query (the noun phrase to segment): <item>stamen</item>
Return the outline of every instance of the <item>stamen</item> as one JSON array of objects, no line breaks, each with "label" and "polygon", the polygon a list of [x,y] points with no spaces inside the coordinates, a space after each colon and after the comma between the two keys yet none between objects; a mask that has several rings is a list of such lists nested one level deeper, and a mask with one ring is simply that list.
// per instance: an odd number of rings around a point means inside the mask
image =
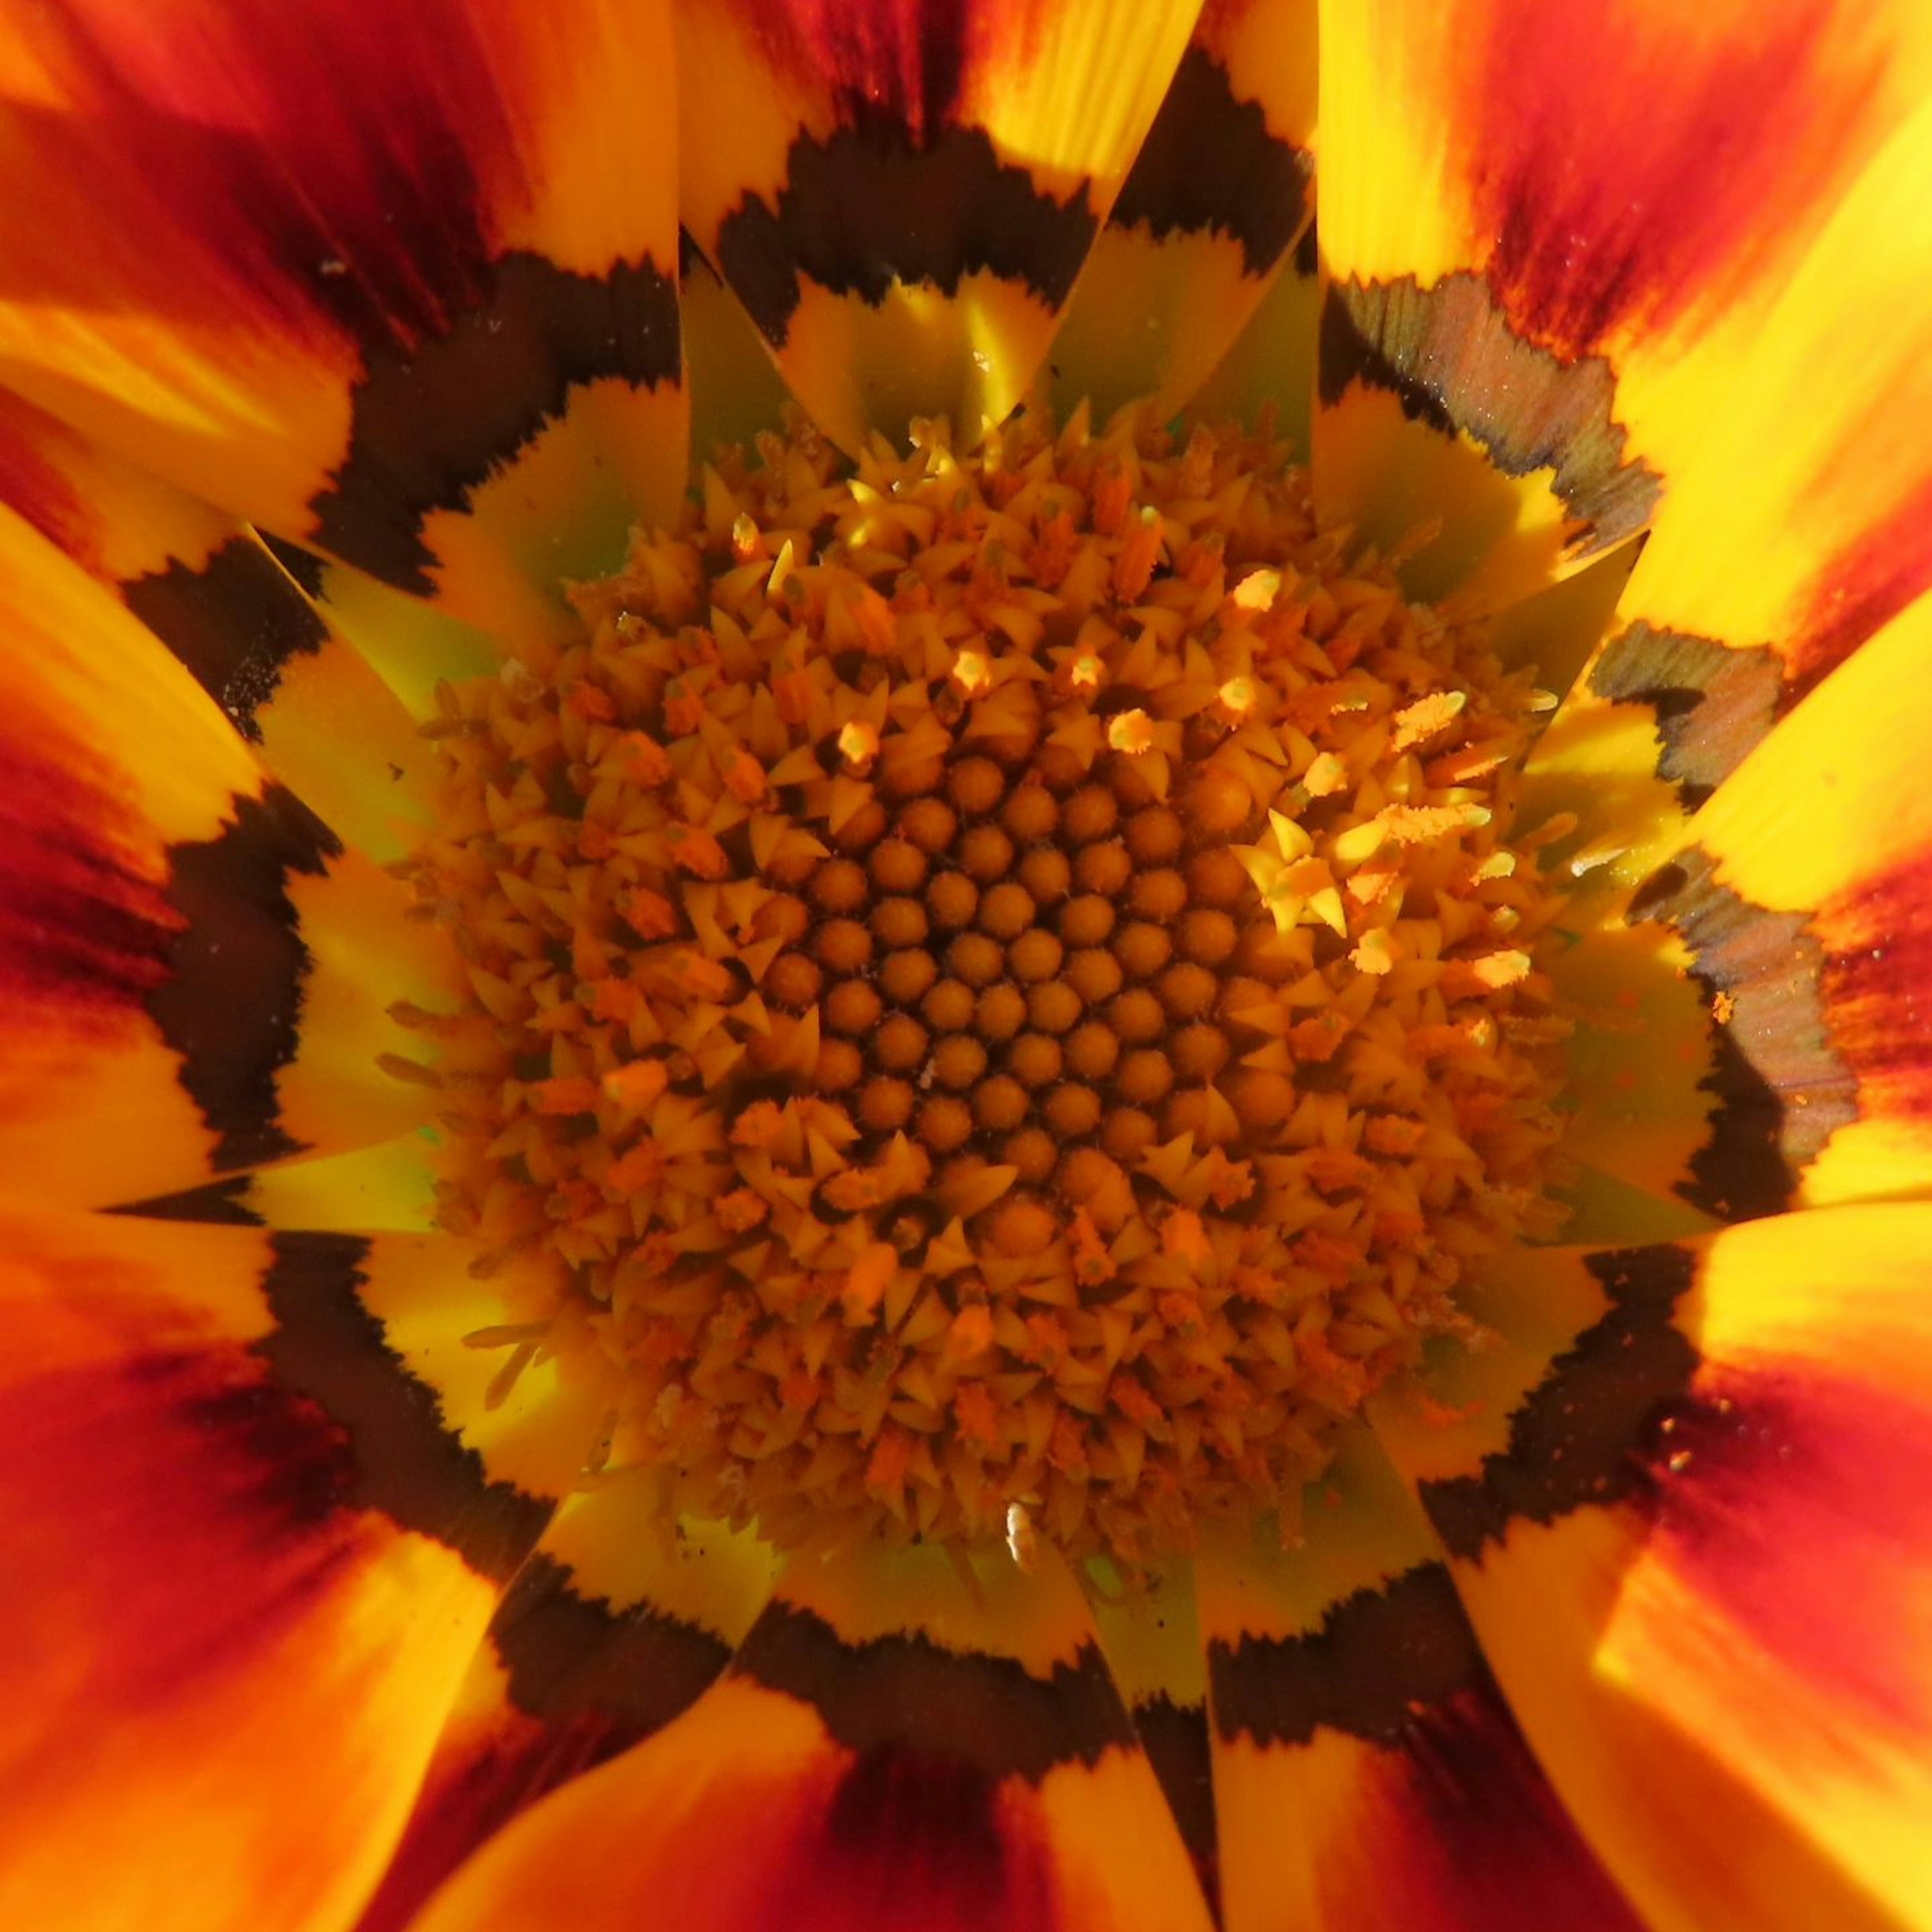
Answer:
[{"label": "stamen", "polygon": [[905,457],[875,446],[854,474],[808,429],[720,457],[678,531],[638,534],[623,572],[573,593],[585,630],[539,673],[524,664],[436,693],[442,810],[406,869],[423,908],[450,927],[470,981],[454,1012],[398,1012],[435,1066],[385,1055],[388,1071],[451,1090],[440,1211],[486,1261],[547,1257],[549,1302],[465,1338],[508,1353],[487,1399],[500,1404],[545,1350],[598,1347],[622,1370],[621,1406],[591,1469],[656,1468],[668,1509],[757,1523],[778,1543],[863,1531],[1005,1544],[1025,1568],[1042,1541],[1128,1568],[1189,1545],[1204,1516],[1293,1508],[1342,1420],[1433,1335],[1466,1333],[1454,1291],[1472,1260],[1547,1227],[1563,1016],[1540,963],[1556,902],[1534,854],[1558,828],[1513,837],[1516,772],[1541,698],[1489,656],[1481,633],[1405,601],[1388,562],[1351,570],[1313,523],[1304,478],[1266,441],[1198,426],[1182,446],[1133,411],[1096,436],[1082,412],[1061,434],[1024,414],[968,457],[926,423]]}]

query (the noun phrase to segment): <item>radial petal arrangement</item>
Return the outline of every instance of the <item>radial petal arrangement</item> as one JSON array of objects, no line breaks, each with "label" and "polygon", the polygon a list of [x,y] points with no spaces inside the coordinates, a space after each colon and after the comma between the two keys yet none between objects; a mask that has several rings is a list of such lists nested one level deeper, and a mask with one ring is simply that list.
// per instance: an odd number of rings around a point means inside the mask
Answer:
[{"label": "radial petal arrangement", "polygon": [[1918,769],[1932,682],[1932,26],[1911,0],[1546,9],[1519,0],[433,0],[378,23],[345,4],[48,0],[0,29],[0,1512],[10,1562],[0,1611],[0,1922],[112,1932],[512,1932],[541,1924],[1240,1932],[1932,1928],[1932,815]]}]

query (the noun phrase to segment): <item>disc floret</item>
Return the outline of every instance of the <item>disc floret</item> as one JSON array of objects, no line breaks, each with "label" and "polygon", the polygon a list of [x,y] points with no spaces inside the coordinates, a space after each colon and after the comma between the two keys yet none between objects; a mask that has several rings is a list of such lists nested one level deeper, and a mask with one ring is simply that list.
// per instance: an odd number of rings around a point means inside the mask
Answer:
[{"label": "disc floret", "polygon": [[934,423],[849,466],[806,428],[720,458],[682,529],[638,535],[621,574],[574,593],[583,634],[546,660],[442,692],[442,812],[412,865],[419,892],[453,928],[469,976],[464,1010],[437,1030],[452,1094],[440,1190],[445,1222],[485,1249],[550,1256],[554,1306],[622,1370],[612,1456],[661,1471],[668,1508],[757,1522],[781,1544],[841,1526],[975,1540],[1004,1535],[1012,1510],[1069,1551],[1142,1562],[1186,1546],[1202,1516],[1290,1506],[1342,1420],[1430,1334],[1458,1328],[1455,1286],[1472,1259],[1547,1229],[1562,1018],[1538,962],[1557,900],[1509,829],[1534,692],[1496,664],[1480,634],[1405,600],[1391,572],[1316,529],[1304,478],[1267,436],[1200,427],[1180,439],[1127,411],[1102,434],[1024,414],[968,456]]}]

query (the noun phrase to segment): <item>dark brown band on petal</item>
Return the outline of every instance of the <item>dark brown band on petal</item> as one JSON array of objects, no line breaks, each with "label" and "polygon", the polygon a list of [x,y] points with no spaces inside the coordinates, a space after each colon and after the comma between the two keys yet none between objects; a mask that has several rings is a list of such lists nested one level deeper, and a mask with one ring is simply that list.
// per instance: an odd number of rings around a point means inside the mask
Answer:
[{"label": "dark brown band on petal", "polygon": [[311,599],[322,596],[328,560],[314,552],[264,530],[257,532],[265,546],[280,566]]},{"label": "dark brown band on petal", "polygon": [[1635,894],[1626,916],[1632,923],[1654,920],[1672,926],[1695,956],[1694,975],[1727,1018],[1712,1024],[1712,1066],[1699,1084],[1716,1100],[1707,1141],[1691,1161],[1693,1178],[1677,1191],[1694,1205],[1728,1222],[1778,1213],[1790,1203],[1795,1174],[1816,1156],[1833,1132],[1857,1117],[1856,1079],[1834,1047],[1826,1019],[1822,948],[1802,914],[1767,912],[1717,882],[1709,854],[1694,848],[1681,860],[1658,869]]},{"label": "dark brown band on petal", "polygon": [[214,1160],[221,1168],[254,1166],[300,1150],[279,1122],[275,1076],[293,1058],[299,1037],[302,986],[311,963],[286,887],[292,875],[319,876],[341,847],[319,820],[282,787],[270,785],[260,799],[237,798],[233,820],[213,839],[170,848],[167,904],[182,923],[168,944],[169,976],[148,994],[146,1006],[169,1046],[182,1058],[179,1078],[218,1139]]},{"label": "dark brown band on petal", "polygon": [[1411,277],[1388,282],[1331,284],[1324,298],[1318,346],[1318,388],[1322,402],[1332,406],[1358,381],[1391,393],[1410,417],[1450,436],[1460,430],[1480,445],[1498,470],[1514,477],[1553,469],[1553,489],[1572,517],[1586,526],[1570,544],[1571,556],[1589,556],[1613,547],[1646,526],[1661,491],[1661,478],[1640,459],[1625,457],[1626,431],[1612,416],[1616,385],[1610,364],[1596,356],[1568,362],[1518,335],[1479,276],[1460,272],[1425,290]]},{"label": "dark brown band on petal", "polygon": [[343,1507],[379,1510],[402,1527],[448,1545],[481,1576],[507,1580],[529,1552],[550,1514],[549,1504],[488,1478],[480,1456],[460,1443],[441,1420],[435,1395],[402,1364],[358,1294],[371,1244],[359,1236],[280,1232],[270,1237],[272,1261],[262,1286],[277,1327],[253,1351],[268,1364],[278,1385],[314,1402],[339,1433],[347,1451],[326,1466],[290,1471],[289,1481],[304,1484],[307,1508],[315,1517]]},{"label": "dark brown band on petal", "polygon": [[1695,1258],[1683,1247],[1664,1245],[1594,1254],[1587,1263],[1610,1300],[1609,1312],[1560,1354],[1510,1417],[1508,1448],[1484,1458],[1479,1474],[1423,1481],[1419,1498],[1450,1555],[1474,1560],[1521,1520],[1546,1526],[1582,1508],[1614,1503],[1646,1492],[1652,1480],[1644,1460],[1670,1406],[1682,1400],[1700,1359],[1693,1344],[1675,1324],[1678,1305],[1695,1278]]},{"label": "dark brown band on petal", "polygon": [[1695,810],[1772,730],[1784,694],[1782,664],[1768,647],[1734,648],[1700,636],[1653,628],[1640,620],[1629,625],[1604,649],[1592,670],[1588,687],[1595,695],[1616,703],[1643,703],[1653,710],[1660,749],[1657,773],[1676,785],[1686,810]]},{"label": "dark brown band on petal", "polygon": [[932,285],[952,296],[965,274],[981,271],[1022,284],[1050,308],[1064,303],[1099,226],[1085,184],[1064,203],[1042,192],[1026,168],[1001,161],[984,130],[949,125],[918,146],[898,127],[872,116],[820,141],[800,136],[789,151],[788,177],[775,208],[751,194],[722,223],[716,249],[718,266],[766,339],[782,347],[802,293],[802,279],[878,305],[896,284]]},{"label": "dark brown band on petal", "polygon": [[261,738],[254,713],[272,697],[285,666],[296,656],[317,652],[326,640],[326,627],[275,560],[250,537],[238,536],[196,566],[177,560],[166,570],[123,584],[121,593],[130,610],[160,640],[252,742]]},{"label": "dark brown band on petal", "polygon": [[1084,1644],[1072,1663],[1057,1664],[1050,1678],[1036,1677],[1012,1658],[947,1649],[924,1636],[894,1635],[853,1645],[817,1614],[779,1600],[763,1612],[730,1666],[732,1672],[812,1705],[839,1743],[861,1754],[902,1750],[926,1760],[969,1765],[993,1785],[1013,1774],[1036,1784],[1057,1765],[1076,1761],[1090,1766],[1108,1748],[1136,1744],[1134,1727],[1096,1649]]},{"label": "dark brown band on petal", "polygon": [[1294,273],[1305,278],[1314,278],[1319,272],[1320,256],[1317,220],[1312,218],[1295,244],[1292,260]]},{"label": "dark brown band on petal", "polygon": [[1202,1705],[1180,1706],[1162,1695],[1133,1706],[1133,1722],[1213,1910],[1218,1906],[1217,1846],[1211,1771],[1212,1753],[1206,1708]]},{"label": "dark brown band on petal", "polygon": [[1265,1746],[1305,1744],[1324,1727],[1386,1744],[1400,1740],[1418,1714],[1468,1688],[1482,1673],[1480,1653],[1444,1565],[1432,1561],[1418,1564],[1378,1587],[1358,1592],[1330,1607],[1318,1631],[1287,1640],[1246,1637],[1210,1642],[1208,1662],[1216,1727],[1225,1739],[1246,1736]]},{"label": "dark brown band on petal", "polygon": [[182,1058],[181,1082],[215,1136],[218,1167],[254,1167],[300,1150],[279,1120],[274,1077],[293,1058],[302,1030],[302,984],[309,972],[309,957],[287,890],[294,874],[316,878],[343,846],[292,793],[273,784],[258,798],[237,798],[233,820],[213,838],[170,848],[167,903],[182,925],[168,944],[168,976],[147,996],[147,1006],[166,1043]]},{"label": "dark brown band on petal", "polygon": [[548,1724],[579,1720],[596,1725],[604,1736],[597,1756],[610,1755],[657,1731],[690,1706],[724,1669],[731,1655],[728,1645],[702,1629],[645,1607],[620,1612],[577,1592],[568,1567],[541,1553],[526,1562],[495,1616],[490,1635],[507,1676],[508,1695],[518,1709]]},{"label": "dark brown band on petal", "polygon": [[433,340],[406,352],[384,344],[365,349],[366,374],[354,390],[350,449],[329,488],[311,501],[316,520],[303,538],[398,587],[424,596],[433,590],[435,556],[421,535],[423,521],[434,510],[462,508],[470,492],[566,410],[570,391],[613,376],[642,388],[681,380],[682,356],[676,282],[650,262],[620,265],[601,277],[571,273],[534,254],[514,253],[495,264],[488,295]]},{"label": "dark brown band on petal", "polygon": [[262,1217],[248,1204],[250,1176],[238,1174],[191,1189],[112,1208],[104,1211],[140,1218],[235,1226],[259,1226],[265,1225]]},{"label": "dark brown band on petal", "polygon": [[1226,236],[1240,245],[1248,274],[1260,276],[1273,267],[1304,224],[1312,176],[1312,156],[1270,134],[1262,106],[1234,95],[1226,70],[1203,49],[1194,46],[1184,57],[1109,217],[1111,224],[1126,228],[1144,224],[1156,238],[1212,232]]}]

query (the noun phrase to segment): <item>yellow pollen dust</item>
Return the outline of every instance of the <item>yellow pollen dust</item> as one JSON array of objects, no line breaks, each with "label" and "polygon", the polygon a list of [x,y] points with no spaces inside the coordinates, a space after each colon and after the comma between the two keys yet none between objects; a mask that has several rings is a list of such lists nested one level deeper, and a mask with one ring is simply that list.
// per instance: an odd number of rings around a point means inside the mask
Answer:
[{"label": "yellow pollen dust", "polygon": [[1294,1508],[1342,1423],[1432,1334],[1464,1328],[1454,1290],[1472,1260],[1549,1230],[1563,1018],[1539,962],[1558,900],[1508,830],[1535,693],[1489,656],[1482,634],[1404,601],[1391,572],[1315,529],[1305,480],[1268,435],[1198,428],[1181,440],[1130,410],[1097,434],[1082,411],[1062,430],[1029,411],[962,456],[940,423],[916,424],[909,454],[875,443],[853,468],[805,427],[721,455],[679,530],[638,534],[620,575],[573,591],[584,632],[548,661],[440,692],[441,815],[406,868],[467,966],[464,1010],[432,1025],[450,1100],[439,1190],[445,1225],[501,1256],[548,1257],[548,1306],[514,1311],[518,1360],[568,1330],[621,1370],[610,1463],[658,1471],[667,1510],[748,1522],[781,1544],[867,1531],[994,1542],[1016,1521],[1069,1553],[1138,1564],[1188,1548],[1204,1517]]}]

